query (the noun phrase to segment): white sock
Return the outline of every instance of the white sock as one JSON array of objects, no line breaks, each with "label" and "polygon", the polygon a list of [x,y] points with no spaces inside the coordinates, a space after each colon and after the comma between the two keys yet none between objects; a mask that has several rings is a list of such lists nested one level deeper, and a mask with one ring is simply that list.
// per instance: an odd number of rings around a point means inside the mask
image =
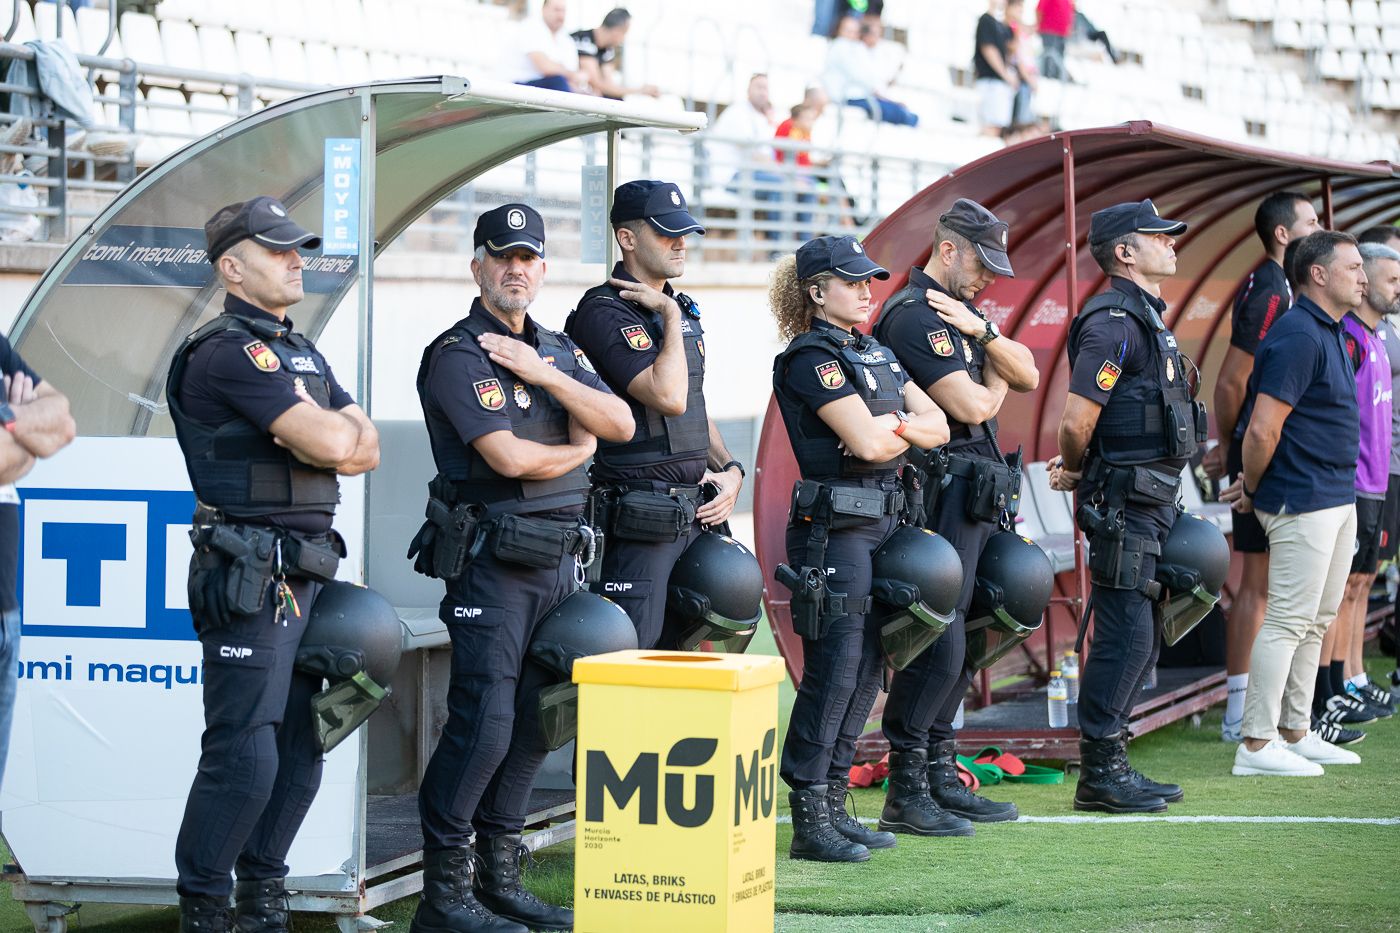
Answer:
[{"label": "white sock", "polygon": [[1364,672],[1353,677],[1347,679],[1346,683],[1359,689],[1365,686],[1370,682],[1367,674]]},{"label": "white sock", "polygon": [[1227,703],[1224,718],[1225,722],[1233,723],[1242,720],[1244,708],[1245,696],[1248,684],[1249,673],[1231,675],[1227,676]]}]

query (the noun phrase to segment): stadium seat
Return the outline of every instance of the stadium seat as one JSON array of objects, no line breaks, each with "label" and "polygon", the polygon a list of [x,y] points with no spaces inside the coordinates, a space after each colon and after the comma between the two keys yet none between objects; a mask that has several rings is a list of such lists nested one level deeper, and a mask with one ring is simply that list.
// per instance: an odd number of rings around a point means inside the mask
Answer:
[{"label": "stadium seat", "polygon": [[198,27],[198,43],[203,63],[201,67],[205,70],[235,75],[246,70],[241,64],[232,33],[222,26],[207,25]]},{"label": "stadium seat", "polygon": [[198,70],[205,70],[203,56],[196,27],[187,20],[165,20],[159,27],[164,57],[162,62],[176,68]]},{"label": "stadium seat", "polygon": [[61,16],[56,19],[61,20],[63,41],[72,48],[79,48],[81,40],[72,8],[65,3],[61,5],[50,2],[39,2],[33,12],[35,29],[39,39],[50,40],[58,38],[55,11],[62,10]]},{"label": "stadium seat", "polygon": [[162,46],[160,30],[155,19],[151,15],[130,11],[121,14],[119,26],[122,44],[127,56],[141,63],[157,64],[165,62],[165,53]]},{"label": "stadium seat", "polygon": [[311,79],[306,50],[302,43],[298,40],[283,36],[274,35],[269,39],[270,53],[276,70],[274,74],[283,80],[301,83],[312,83]]},{"label": "stadium seat", "polygon": [[[90,55],[96,55],[102,48],[107,39],[109,22],[109,11],[96,9],[91,7],[81,7],[76,12],[76,22],[78,38],[78,51]],[[114,32],[110,43],[103,54],[109,58],[120,59],[125,57],[119,32]]]},{"label": "stadium seat", "polygon": [[136,128],[142,135],[136,151],[137,165],[149,165],[154,163],[187,144],[194,136],[184,94],[172,88],[154,87],[148,90],[144,99],[136,108]]},{"label": "stadium seat", "polygon": [[265,35],[249,30],[244,30],[237,33],[234,37],[235,48],[240,70],[254,76],[283,76],[275,67],[268,39]]}]

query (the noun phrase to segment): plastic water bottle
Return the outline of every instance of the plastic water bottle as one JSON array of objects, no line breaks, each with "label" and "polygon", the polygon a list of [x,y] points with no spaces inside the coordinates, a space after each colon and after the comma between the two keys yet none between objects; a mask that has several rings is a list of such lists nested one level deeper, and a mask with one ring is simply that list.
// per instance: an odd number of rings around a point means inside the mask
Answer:
[{"label": "plastic water bottle", "polygon": [[1157,668],[1155,664],[1146,672],[1142,689],[1145,690],[1154,690],[1158,685]]},{"label": "plastic water bottle", "polygon": [[1067,651],[1064,656],[1061,669],[1068,688],[1068,704],[1073,705],[1077,704],[1080,688],[1080,679],[1078,659],[1076,654],[1072,651]]},{"label": "plastic water bottle", "polygon": [[964,723],[965,701],[960,703],[953,720],[952,725],[955,730],[961,729]]},{"label": "plastic water bottle", "polygon": [[1053,670],[1051,676],[1047,690],[1048,721],[1051,728],[1065,728],[1068,724],[1068,687],[1059,670]]}]

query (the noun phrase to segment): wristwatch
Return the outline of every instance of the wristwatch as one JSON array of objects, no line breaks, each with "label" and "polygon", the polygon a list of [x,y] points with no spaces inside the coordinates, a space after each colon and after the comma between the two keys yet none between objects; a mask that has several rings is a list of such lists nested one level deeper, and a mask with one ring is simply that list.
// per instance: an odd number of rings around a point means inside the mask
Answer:
[{"label": "wristwatch", "polygon": [[729,469],[737,467],[741,475],[741,478],[746,478],[746,471],[742,463],[736,459],[732,459],[721,467],[719,472],[727,472]]},{"label": "wristwatch", "polygon": [[994,322],[987,320],[985,323],[985,331],[980,337],[976,338],[976,342],[981,346],[985,346],[995,339],[1001,336],[999,329]]},{"label": "wristwatch", "polygon": [[894,435],[902,437],[907,428],[910,419],[908,414],[900,409],[893,412],[898,421],[897,426],[893,430]]},{"label": "wristwatch", "polygon": [[15,431],[16,416],[12,408],[7,401],[0,401],[0,421],[5,429],[11,432]]}]

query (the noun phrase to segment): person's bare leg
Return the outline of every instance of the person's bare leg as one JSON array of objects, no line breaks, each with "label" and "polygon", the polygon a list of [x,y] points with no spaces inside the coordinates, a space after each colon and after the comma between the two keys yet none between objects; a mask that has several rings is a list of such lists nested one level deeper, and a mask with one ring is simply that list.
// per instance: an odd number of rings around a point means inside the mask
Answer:
[{"label": "person's bare leg", "polygon": [[1267,603],[1269,553],[1244,553],[1241,582],[1227,618],[1226,639],[1226,675],[1247,674],[1254,641],[1262,624]]},{"label": "person's bare leg", "polygon": [[1377,574],[1363,574],[1359,586],[1353,628],[1351,632],[1351,640],[1344,670],[1348,678],[1356,676],[1365,671],[1363,657],[1366,619],[1369,609],[1369,595],[1376,579]]}]

